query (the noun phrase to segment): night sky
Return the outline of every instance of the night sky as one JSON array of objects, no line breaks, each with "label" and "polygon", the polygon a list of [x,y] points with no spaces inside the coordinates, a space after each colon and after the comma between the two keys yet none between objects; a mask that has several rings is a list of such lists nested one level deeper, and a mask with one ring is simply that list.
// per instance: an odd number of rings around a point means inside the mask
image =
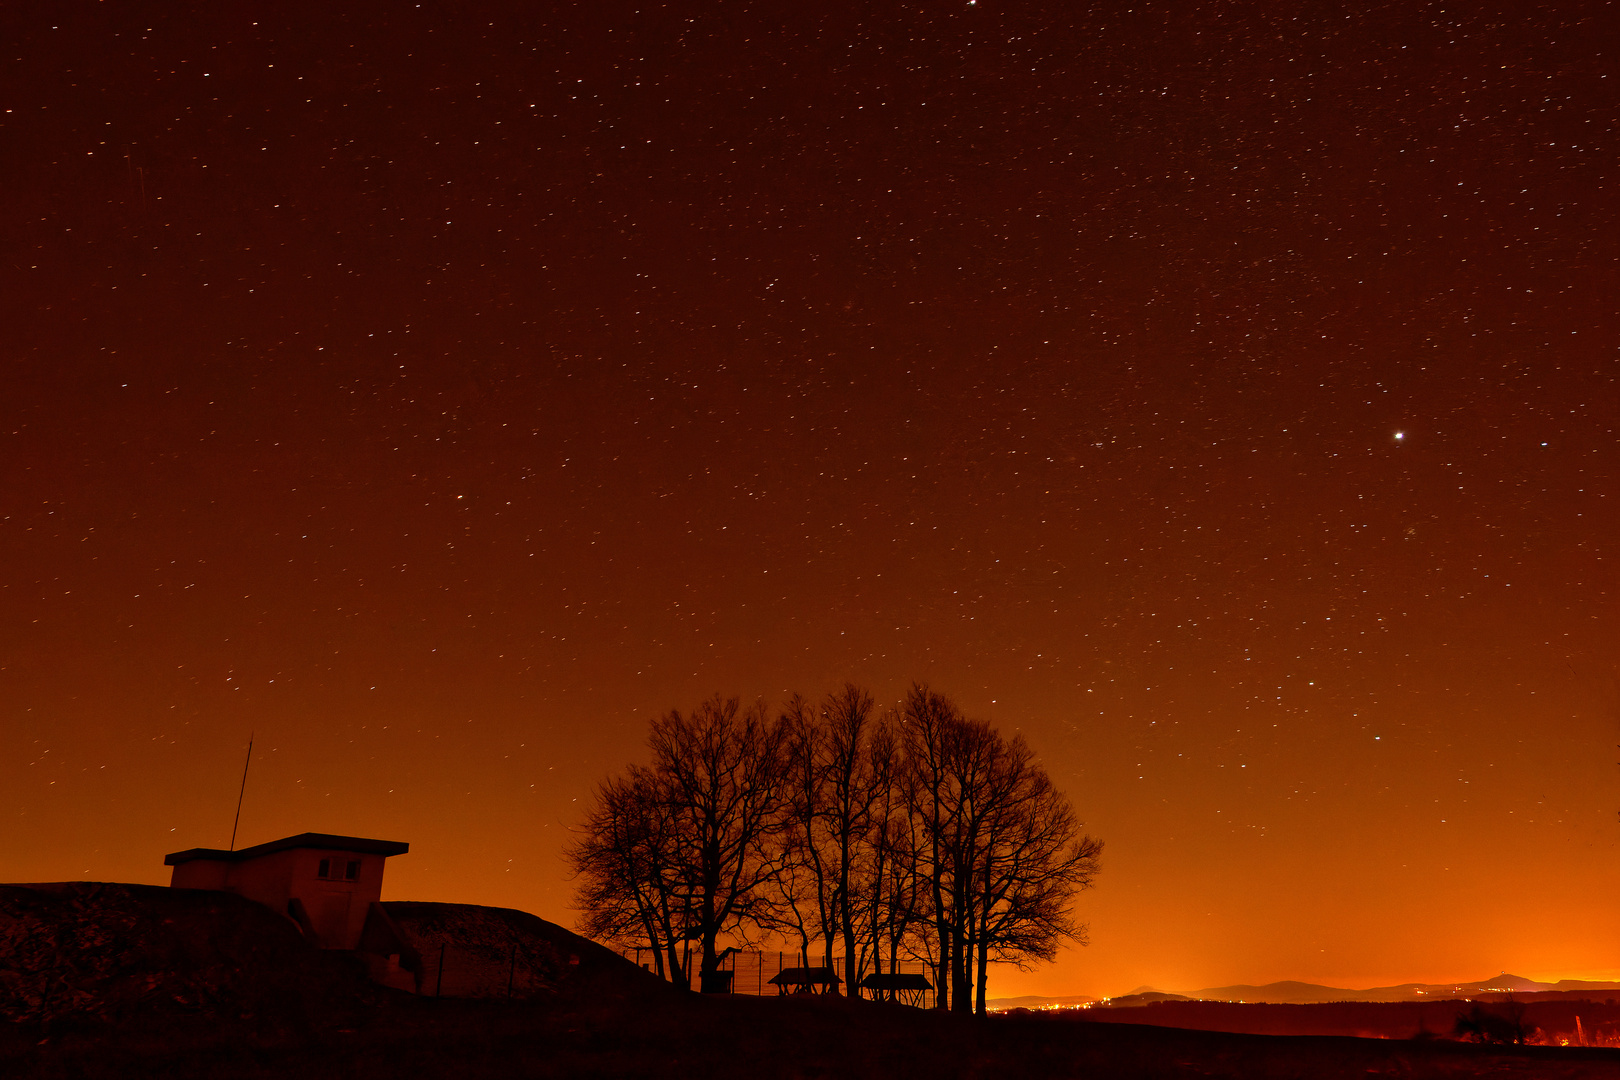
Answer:
[{"label": "night sky", "polygon": [[247,739],[257,738],[238,844],[310,830],[406,840],[384,896],[508,905],[572,924],[561,848],[598,779],[644,757],[647,718],[718,693],[773,703],[857,681],[889,703],[920,679],[1031,744],[1106,851],[1098,887],[1080,902],[1095,943],[1029,975],[993,970],[990,993],[1107,993],[1301,978],[1346,987],[1489,976],[1620,977],[1620,786],[1617,179],[1620,36],[1610,4],[957,3],[911,4],[17,4],[0,16],[0,421],[0,880],[168,881],[165,852],[228,843]]}]

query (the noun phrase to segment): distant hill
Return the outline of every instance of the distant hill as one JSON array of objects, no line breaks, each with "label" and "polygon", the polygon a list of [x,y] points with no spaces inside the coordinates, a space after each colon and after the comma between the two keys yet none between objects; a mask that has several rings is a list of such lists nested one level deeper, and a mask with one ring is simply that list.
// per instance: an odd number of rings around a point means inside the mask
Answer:
[{"label": "distant hill", "polygon": [[1261,986],[1239,985],[1203,989],[1185,996],[1203,1000],[1295,1004],[1303,1004],[1345,1001],[1381,1002],[1468,998],[1494,993],[1601,992],[1620,990],[1620,982],[1592,982],[1573,980],[1544,983],[1504,973],[1492,978],[1452,983],[1411,983],[1357,990],[1291,981],[1282,981]]},{"label": "distant hill", "polygon": [[1128,1007],[1170,1001],[1186,1001],[1191,999],[1183,995],[1147,989],[1149,990],[1140,990],[1124,996],[1108,999],[1104,1002],[1110,1007]]},{"label": "distant hill", "polygon": [[1107,999],[1084,995],[1049,996],[1027,995],[1016,997],[987,999],[987,1009],[1001,1011],[1018,1008],[1034,1009],[1045,1008],[1075,1008],[1085,1006],[1125,1007],[1148,1004],[1160,1001],[1180,1001],[1191,1000],[1185,996],[1161,991],[1144,986],[1127,995]]},{"label": "distant hill", "polygon": [[1504,993],[1527,994],[1586,994],[1615,997],[1620,990],[1620,982],[1565,980],[1550,984],[1504,973],[1492,978],[1454,983],[1412,983],[1365,989],[1341,988],[1296,981],[1281,981],[1263,985],[1232,985],[1182,993],[1167,992],[1143,985],[1125,995],[1108,998],[1079,995],[1055,996],[1027,995],[1019,997],[990,999],[986,1004],[992,1009],[1093,1006],[1125,1009],[1161,1001],[1206,1001],[1281,1004],[1315,1004],[1345,1002],[1394,1002],[1461,999]]},{"label": "distant hill", "polygon": [[1243,984],[1205,989],[1190,993],[1188,997],[1200,1000],[1298,1004],[1321,1003],[1356,1000],[1365,1001],[1408,1000],[1418,995],[1401,988],[1379,988],[1361,991],[1295,981],[1281,981],[1261,986]]}]

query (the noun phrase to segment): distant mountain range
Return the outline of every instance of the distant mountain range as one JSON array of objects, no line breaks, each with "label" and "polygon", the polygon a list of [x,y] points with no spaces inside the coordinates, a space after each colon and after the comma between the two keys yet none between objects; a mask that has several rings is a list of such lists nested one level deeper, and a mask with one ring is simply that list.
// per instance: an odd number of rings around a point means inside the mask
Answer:
[{"label": "distant mountain range", "polygon": [[1303,1004],[1348,1001],[1381,1002],[1474,997],[1488,993],[1593,992],[1616,992],[1611,996],[1620,996],[1620,982],[1565,980],[1554,983],[1539,982],[1506,973],[1487,979],[1449,983],[1412,983],[1358,990],[1293,981],[1280,981],[1261,986],[1233,985],[1183,993],[1165,992],[1146,985],[1120,997],[1102,999],[1081,995],[1043,997],[1038,995],[989,1000],[988,1007],[1002,1009],[1021,1007],[1101,1005],[1111,1007],[1127,1007],[1165,1000],[1198,1000],[1286,1004]]}]

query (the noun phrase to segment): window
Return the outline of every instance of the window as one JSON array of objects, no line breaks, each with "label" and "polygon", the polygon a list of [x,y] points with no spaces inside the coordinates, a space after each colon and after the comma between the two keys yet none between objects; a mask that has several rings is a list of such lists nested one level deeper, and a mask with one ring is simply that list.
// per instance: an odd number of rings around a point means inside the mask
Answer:
[{"label": "window", "polygon": [[318,864],[318,878],[325,880],[342,880],[352,882],[358,881],[360,875],[361,863],[359,859],[335,860],[331,858],[321,858]]}]

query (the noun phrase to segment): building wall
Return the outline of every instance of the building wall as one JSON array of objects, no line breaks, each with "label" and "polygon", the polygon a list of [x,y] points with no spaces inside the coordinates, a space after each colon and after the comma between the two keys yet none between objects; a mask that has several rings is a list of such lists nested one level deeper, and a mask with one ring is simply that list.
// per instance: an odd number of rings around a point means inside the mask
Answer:
[{"label": "building wall", "polygon": [[224,890],[232,864],[227,862],[203,859],[194,859],[174,866],[171,881],[171,888],[184,888],[218,890]]},{"label": "building wall", "polygon": [[287,900],[293,895],[292,884],[299,870],[298,857],[305,853],[295,849],[282,851],[232,864],[226,885],[227,889],[264,904],[281,914],[287,914]]},{"label": "building wall", "polygon": [[[305,907],[322,948],[354,949],[358,944],[370,904],[380,899],[385,855],[297,847],[232,864],[198,858],[175,866],[171,887],[221,889],[261,903],[286,916],[290,898],[297,897]],[[344,878],[348,862],[359,862],[358,876],[352,881]],[[321,860],[328,860],[329,876],[323,879],[319,873]]]},{"label": "building wall", "polygon": [[[370,904],[380,900],[382,877],[387,857],[381,855],[314,849],[296,849],[278,854],[294,857],[291,874],[284,878],[288,896],[296,896],[302,901],[323,947],[349,949],[357,948]],[[344,870],[349,861],[360,862],[358,877],[353,880],[344,879]],[[325,879],[319,876],[319,863],[328,859],[332,875]],[[286,911],[286,900],[282,898],[280,910]]]}]

